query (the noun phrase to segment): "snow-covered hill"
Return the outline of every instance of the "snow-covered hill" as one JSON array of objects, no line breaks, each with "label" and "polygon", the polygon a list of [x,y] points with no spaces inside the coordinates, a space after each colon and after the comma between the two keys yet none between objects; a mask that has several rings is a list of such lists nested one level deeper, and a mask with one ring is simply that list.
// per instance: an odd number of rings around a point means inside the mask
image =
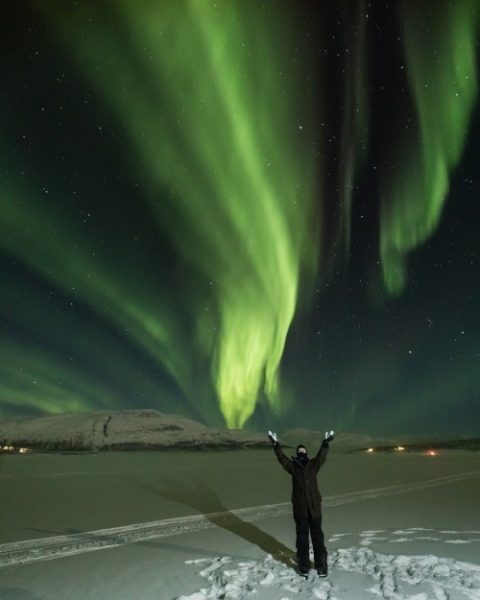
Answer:
[{"label": "snow-covered hill", "polygon": [[[246,447],[255,448],[270,448],[271,444],[265,432],[257,432],[209,427],[186,417],[163,413],[153,409],[139,409],[116,411],[100,411],[81,413],[69,413],[32,417],[11,417],[0,419],[0,445],[55,451],[131,450],[179,448],[194,449],[222,448],[229,449]],[[335,442],[330,446],[333,452],[345,452],[369,447],[394,446],[402,442],[392,438],[382,438],[336,431]],[[279,440],[283,447],[291,450],[301,443],[306,445],[311,455],[315,453],[323,440],[324,432],[297,428],[279,432]]]},{"label": "snow-covered hill", "polygon": [[84,413],[70,413],[37,417],[8,418],[0,420],[0,444],[47,450],[93,451],[98,450],[124,450],[186,448],[213,448],[270,447],[270,443],[265,434],[243,431],[211,428],[195,421],[181,416],[166,414],[152,409],[143,410],[103,411]]}]

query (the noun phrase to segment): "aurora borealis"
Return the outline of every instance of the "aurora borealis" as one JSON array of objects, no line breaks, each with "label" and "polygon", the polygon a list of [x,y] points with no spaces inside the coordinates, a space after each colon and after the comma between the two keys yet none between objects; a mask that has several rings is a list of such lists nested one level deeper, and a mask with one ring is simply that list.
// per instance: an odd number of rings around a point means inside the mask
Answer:
[{"label": "aurora borealis", "polygon": [[184,414],[210,424],[234,427],[330,427],[347,431],[471,433],[480,411],[478,191],[478,60],[480,37],[480,9],[476,0],[378,3],[210,0],[26,1],[4,4],[0,10],[2,37],[0,265],[2,331],[0,378],[1,415],[139,407]]}]

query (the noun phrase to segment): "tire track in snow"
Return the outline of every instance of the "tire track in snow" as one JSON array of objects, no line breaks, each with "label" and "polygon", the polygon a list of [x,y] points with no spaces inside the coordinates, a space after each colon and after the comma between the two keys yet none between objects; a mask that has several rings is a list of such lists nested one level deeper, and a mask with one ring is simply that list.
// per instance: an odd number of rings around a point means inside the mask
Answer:
[{"label": "tire track in snow", "polygon": [[[167,519],[87,532],[12,542],[0,545],[0,567],[29,563],[41,560],[50,560],[99,550],[112,548],[132,543],[206,530],[217,526],[215,522],[221,521],[228,526],[229,517],[242,519],[245,523],[289,515],[292,511],[290,502],[283,503],[244,508],[205,515],[201,514]],[[415,483],[392,485],[323,497],[323,507],[333,507],[388,496],[436,487],[472,478],[480,475],[480,470],[477,470]]]}]

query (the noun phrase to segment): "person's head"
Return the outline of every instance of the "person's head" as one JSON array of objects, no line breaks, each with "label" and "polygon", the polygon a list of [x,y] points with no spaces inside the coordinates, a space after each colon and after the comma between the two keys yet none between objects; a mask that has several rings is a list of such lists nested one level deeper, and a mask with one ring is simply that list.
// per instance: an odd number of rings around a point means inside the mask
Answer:
[{"label": "person's head", "polygon": [[302,444],[299,444],[296,449],[297,457],[306,457],[307,455],[307,451],[306,447]]}]

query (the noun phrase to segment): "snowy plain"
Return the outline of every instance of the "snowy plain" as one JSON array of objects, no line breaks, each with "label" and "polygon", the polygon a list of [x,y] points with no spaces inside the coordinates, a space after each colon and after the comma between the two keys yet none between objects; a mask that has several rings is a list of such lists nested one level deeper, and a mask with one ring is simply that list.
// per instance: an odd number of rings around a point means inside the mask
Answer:
[{"label": "snowy plain", "polygon": [[170,600],[253,599],[264,600],[345,599],[480,600],[480,454],[466,451],[444,451],[434,457],[421,454],[348,454],[332,451],[318,478],[324,501],[324,526],[329,554],[330,577],[321,581],[313,571],[305,582],[293,570],[295,533],[290,504],[290,481],[270,449],[229,451],[112,452],[93,454],[36,454],[0,457],[0,479],[2,506],[0,526],[0,600]]}]

